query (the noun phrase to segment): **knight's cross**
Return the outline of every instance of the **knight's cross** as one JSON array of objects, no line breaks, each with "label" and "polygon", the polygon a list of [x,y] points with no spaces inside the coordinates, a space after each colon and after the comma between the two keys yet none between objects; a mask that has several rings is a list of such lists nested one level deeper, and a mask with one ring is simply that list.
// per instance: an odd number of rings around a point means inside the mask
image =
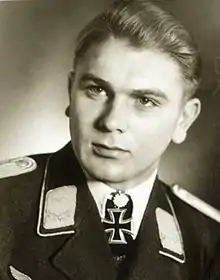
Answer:
[{"label": "knight's cross", "polygon": [[127,210],[125,209],[109,208],[111,209],[107,209],[109,215],[109,219],[106,218],[102,220],[105,228],[105,232],[107,233],[109,237],[108,240],[109,244],[127,244],[127,240],[126,235],[130,235],[131,237],[133,236],[132,227],[132,218],[124,218]]}]

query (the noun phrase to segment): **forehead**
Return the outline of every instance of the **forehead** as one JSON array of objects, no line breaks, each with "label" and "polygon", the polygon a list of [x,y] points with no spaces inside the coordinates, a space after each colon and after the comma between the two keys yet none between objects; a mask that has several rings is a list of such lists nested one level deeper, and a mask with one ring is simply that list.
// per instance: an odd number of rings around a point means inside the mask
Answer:
[{"label": "forehead", "polygon": [[131,46],[127,40],[111,38],[100,44],[91,46],[77,67],[76,74],[80,75],[87,74],[91,74],[107,82],[116,88],[125,90],[136,89],[157,88],[165,92],[169,92],[171,89],[176,92],[183,91],[183,80],[181,71],[178,63],[171,58],[168,54],[151,49],[136,48]]}]

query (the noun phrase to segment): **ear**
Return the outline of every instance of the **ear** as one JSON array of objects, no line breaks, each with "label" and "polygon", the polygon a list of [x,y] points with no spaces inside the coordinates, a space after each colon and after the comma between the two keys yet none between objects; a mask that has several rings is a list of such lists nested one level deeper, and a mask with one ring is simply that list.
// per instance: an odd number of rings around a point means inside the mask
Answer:
[{"label": "ear", "polygon": [[187,132],[190,127],[197,118],[200,113],[201,109],[201,103],[199,99],[197,98],[193,98],[186,101],[182,110],[182,112],[178,120],[176,128],[173,135],[172,139],[174,143],[178,144],[182,143],[185,139],[187,135]]},{"label": "ear", "polygon": [[[73,84],[75,77],[75,72],[72,70],[71,70],[68,75],[68,89],[69,103],[71,100],[72,84]],[[65,114],[68,118],[70,115],[70,107],[69,104],[65,111]]]},{"label": "ear", "polygon": [[65,110],[65,115],[66,117],[70,117],[70,107],[69,104]]},{"label": "ear", "polygon": [[68,89],[69,99],[71,99],[71,96],[72,86],[75,79],[75,73],[72,69],[69,73],[68,78]]}]

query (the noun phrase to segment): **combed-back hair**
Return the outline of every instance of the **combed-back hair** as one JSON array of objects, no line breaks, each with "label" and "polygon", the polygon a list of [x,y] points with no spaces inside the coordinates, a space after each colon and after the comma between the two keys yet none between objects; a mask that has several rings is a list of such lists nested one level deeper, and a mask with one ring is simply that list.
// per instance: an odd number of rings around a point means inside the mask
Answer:
[{"label": "combed-back hair", "polygon": [[106,40],[110,37],[113,37],[117,39],[127,39],[133,47],[145,49],[151,49],[165,53],[171,56],[179,65],[183,75],[183,77],[187,85],[187,94],[191,97],[194,93],[199,85],[201,73],[201,61],[199,53],[191,37],[185,28],[169,13],[163,9],[156,3],[148,0],[117,0],[110,7],[98,15],[90,22],[89,22],[79,34],[76,43],[74,67],[85,54],[91,45],[98,44]]}]

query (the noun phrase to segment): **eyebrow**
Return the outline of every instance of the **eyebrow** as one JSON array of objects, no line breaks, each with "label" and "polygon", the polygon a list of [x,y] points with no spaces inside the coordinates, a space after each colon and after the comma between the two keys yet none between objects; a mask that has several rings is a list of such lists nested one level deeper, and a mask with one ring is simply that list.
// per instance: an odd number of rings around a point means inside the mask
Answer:
[{"label": "eyebrow", "polygon": [[168,101],[168,98],[166,94],[160,90],[156,88],[150,88],[148,89],[137,89],[132,91],[132,95],[146,96],[150,97],[149,96],[155,97],[161,99],[165,101]]},{"label": "eyebrow", "polygon": [[80,79],[80,82],[85,82],[90,81],[90,80],[95,82],[96,83],[101,85],[102,86],[109,86],[107,87],[112,88],[109,82],[106,81],[98,77],[93,74],[89,73],[85,73],[85,75],[84,73]]}]

